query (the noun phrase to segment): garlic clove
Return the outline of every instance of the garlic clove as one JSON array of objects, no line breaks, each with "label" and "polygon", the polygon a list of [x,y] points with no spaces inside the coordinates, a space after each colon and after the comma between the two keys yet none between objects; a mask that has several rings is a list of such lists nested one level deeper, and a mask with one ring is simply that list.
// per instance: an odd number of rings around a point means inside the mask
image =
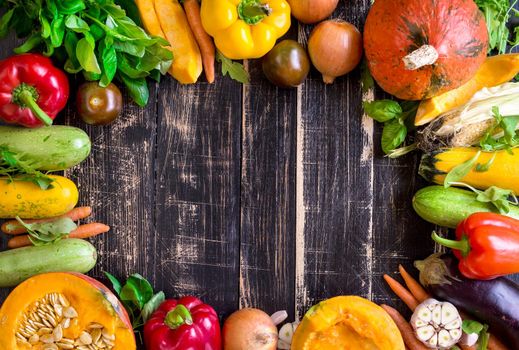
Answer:
[{"label": "garlic clove", "polygon": [[278,349],[285,350],[290,350],[291,346],[289,343],[282,341],[284,340],[279,340],[277,346]]},{"label": "garlic clove", "polygon": [[432,322],[437,325],[439,325],[441,324],[442,316],[442,308],[440,304],[437,304],[432,312]]},{"label": "garlic clove", "polygon": [[284,325],[283,325],[280,330],[279,333],[279,338],[280,340],[289,344],[291,343],[294,332],[294,327],[292,323],[288,323]]},{"label": "garlic clove", "polygon": [[436,332],[433,326],[429,325],[427,325],[427,326],[419,328],[416,331],[416,335],[419,340],[424,341],[424,342],[428,340],[436,334]]},{"label": "garlic clove", "polygon": [[453,340],[449,332],[445,330],[440,330],[442,331],[438,332],[438,345],[443,348],[445,348],[449,347],[453,345]]},{"label": "garlic clove", "polygon": [[429,346],[435,348],[437,346],[438,342],[438,334],[435,333],[426,343]]},{"label": "garlic clove", "polygon": [[457,342],[461,338],[462,332],[458,329],[454,329],[449,331],[450,336]]},{"label": "garlic clove", "polygon": [[444,324],[448,324],[453,321],[459,318],[459,314],[455,306],[450,303],[446,302],[444,302],[441,307],[441,323]]},{"label": "garlic clove", "polygon": [[458,318],[453,321],[449,323],[444,325],[444,328],[448,330],[459,329],[460,329],[462,325],[461,321],[462,320]]},{"label": "garlic clove", "polygon": [[288,314],[286,310],[281,310],[283,311],[278,311],[273,314],[270,316],[275,325],[278,325],[285,321],[288,317]]}]

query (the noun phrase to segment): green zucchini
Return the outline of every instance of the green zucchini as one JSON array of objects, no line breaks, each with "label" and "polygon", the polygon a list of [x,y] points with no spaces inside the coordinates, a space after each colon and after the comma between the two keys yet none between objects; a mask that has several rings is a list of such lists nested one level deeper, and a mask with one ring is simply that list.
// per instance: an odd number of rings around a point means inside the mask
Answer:
[{"label": "green zucchini", "polygon": [[8,151],[15,153],[29,163],[34,170],[49,171],[53,171],[64,170],[78,164],[82,161],[89,155],[91,148],[91,142],[89,136],[81,129],[69,126],[54,125],[54,126],[37,128],[28,128],[9,126],[0,126],[0,146],[6,147]]},{"label": "green zucchini", "polygon": [[85,273],[91,270],[95,266],[97,259],[97,253],[95,247],[85,240],[69,238],[71,239],[65,239],[49,245],[26,247],[0,252],[0,287],[9,287],[17,285],[28,278],[38,274],[50,272],[76,272]]},{"label": "green zucchini", "polygon": [[[481,202],[476,200],[477,195],[471,191],[452,187],[446,188],[442,186],[429,186],[418,191],[413,198],[413,207],[417,214],[425,220],[434,224],[450,228],[455,228],[462,221],[472,214],[478,212],[499,212],[493,204]],[[519,219],[519,207],[511,205],[510,212],[506,215],[514,218]]]}]

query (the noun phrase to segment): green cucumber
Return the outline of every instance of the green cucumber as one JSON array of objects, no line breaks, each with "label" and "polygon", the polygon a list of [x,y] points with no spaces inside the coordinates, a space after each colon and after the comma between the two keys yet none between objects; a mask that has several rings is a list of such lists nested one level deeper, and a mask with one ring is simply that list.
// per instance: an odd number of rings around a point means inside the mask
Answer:
[{"label": "green cucumber", "polygon": [[97,259],[97,253],[95,247],[85,240],[71,238],[69,239],[63,239],[55,243],[48,245],[26,247],[0,252],[0,287],[9,287],[14,286],[35,275],[50,272],[74,272],[85,273],[91,270],[95,266]]},{"label": "green cucumber", "polygon": [[54,125],[56,126],[36,128],[28,128],[9,126],[0,126],[0,146],[6,147],[9,151],[17,154],[30,163],[32,168],[36,170],[47,171],[53,171],[64,170],[78,164],[82,161],[89,155],[91,148],[91,142],[89,136],[81,129],[69,126]]},{"label": "green cucumber", "polygon": [[[452,187],[446,188],[442,186],[429,186],[418,191],[413,198],[413,207],[417,214],[425,220],[434,224],[450,228],[455,228],[462,221],[472,214],[478,212],[493,212],[500,213],[492,203],[484,203],[476,200],[477,195],[471,191]],[[510,210],[507,216],[519,219],[519,207],[511,205]]]}]

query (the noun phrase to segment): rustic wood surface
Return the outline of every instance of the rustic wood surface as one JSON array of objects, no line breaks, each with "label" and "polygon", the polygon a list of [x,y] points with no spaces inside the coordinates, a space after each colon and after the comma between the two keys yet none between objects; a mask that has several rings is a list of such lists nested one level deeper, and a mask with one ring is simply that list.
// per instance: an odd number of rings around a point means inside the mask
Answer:
[{"label": "rustic wood surface", "polygon": [[[121,119],[106,127],[88,127],[75,115],[73,103],[58,121],[86,129],[93,142],[92,154],[84,163],[66,173],[79,185],[80,204],[94,206],[94,219],[111,225],[111,232],[93,240],[99,251],[99,262],[91,275],[104,281],[103,270],[122,278],[136,271],[148,278],[156,288],[171,297],[193,294],[214,306],[222,317],[241,307],[258,307],[270,312],[286,308],[291,319],[300,318],[310,306],[323,299],[341,294],[355,294],[406,309],[384,285],[383,273],[396,273],[399,263],[413,271],[412,262],[433,253],[434,245],[428,237],[433,227],[417,217],[411,206],[412,195],[426,183],[416,174],[420,155],[413,154],[394,161],[384,157],[380,149],[380,128],[362,113],[361,100],[375,97],[373,90],[362,96],[358,69],[327,87],[315,69],[303,86],[293,90],[278,89],[265,80],[258,60],[245,63],[252,77],[251,85],[243,86],[227,78],[219,77],[214,85],[201,82],[192,86],[181,86],[168,77],[159,84],[152,85],[150,104],[144,109],[128,103]],[[371,0],[342,2],[333,17],[344,19],[362,27]],[[287,36],[305,44],[312,26],[295,26]],[[16,40],[11,38],[0,43],[2,57],[9,56]],[[0,303],[9,291],[0,290]]]}]

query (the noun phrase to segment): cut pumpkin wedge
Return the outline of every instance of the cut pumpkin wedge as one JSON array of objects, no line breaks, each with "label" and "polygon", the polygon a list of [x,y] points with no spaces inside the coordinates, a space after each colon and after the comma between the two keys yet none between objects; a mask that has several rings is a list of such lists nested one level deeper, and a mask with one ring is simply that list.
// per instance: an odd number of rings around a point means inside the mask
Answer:
[{"label": "cut pumpkin wedge", "polygon": [[415,125],[419,126],[429,123],[440,115],[450,110],[461,106],[469,101],[476,92],[482,89],[496,86],[509,81],[519,74],[519,54],[504,54],[495,56],[488,57],[480,67],[474,77],[466,83],[460,87],[435,97],[422,101],[418,108],[415,120]]}]

